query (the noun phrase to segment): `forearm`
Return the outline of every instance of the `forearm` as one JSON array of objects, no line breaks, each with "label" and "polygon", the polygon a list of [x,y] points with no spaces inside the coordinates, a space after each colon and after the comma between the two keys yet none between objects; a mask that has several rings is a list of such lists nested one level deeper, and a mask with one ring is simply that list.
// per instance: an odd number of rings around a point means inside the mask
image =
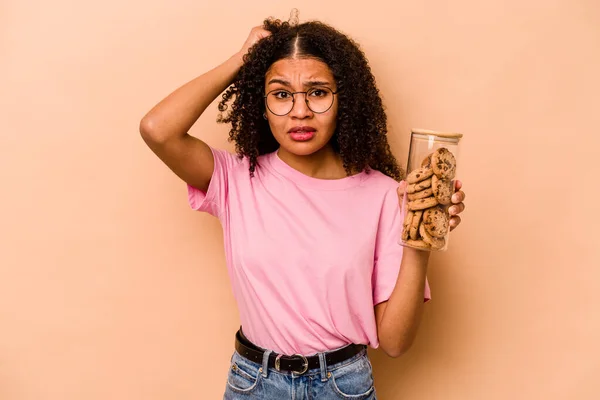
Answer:
[{"label": "forearm", "polygon": [[426,251],[421,251],[406,247],[403,252],[400,271],[393,291],[389,299],[378,327],[378,334],[381,347],[390,355],[396,357],[404,353],[412,344],[418,329],[423,311],[424,303],[424,294],[426,279],[426,275],[430,253]]},{"label": "forearm", "polygon": [[232,82],[243,63],[241,52],[236,54],[220,65],[178,88],[152,108],[143,118],[141,124],[141,130],[149,131],[156,135],[155,139],[161,141],[180,135],[186,134],[192,126],[206,109]]}]

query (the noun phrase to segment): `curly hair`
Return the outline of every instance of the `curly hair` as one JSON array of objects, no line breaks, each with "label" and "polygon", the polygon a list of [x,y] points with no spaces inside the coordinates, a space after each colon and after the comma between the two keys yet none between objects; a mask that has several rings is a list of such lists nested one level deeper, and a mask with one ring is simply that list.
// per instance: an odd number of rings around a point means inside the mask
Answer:
[{"label": "curly hair", "polygon": [[[330,143],[334,151],[340,155],[346,172],[377,170],[397,180],[403,179],[403,173],[391,151],[387,138],[387,119],[375,80],[364,54],[356,43],[344,34],[322,22],[312,21],[300,24],[293,24],[267,18],[262,25],[272,34],[253,45],[244,57],[244,63],[231,85],[223,94],[219,106],[218,123],[232,123],[228,141],[234,141],[238,157],[249,157],[250,175],[254,174],[258,156],[275,151],[279,146],[270,129],[268,122],[262,117],[265,111],[264,96],[265,75],[272,64],[281,59],[296,56],[314,58],[327,64],[333,74],[339,93],[338,101],[337,126]],[[231,109],[225,117],[221,114],[226,111],[231,101]]]}]

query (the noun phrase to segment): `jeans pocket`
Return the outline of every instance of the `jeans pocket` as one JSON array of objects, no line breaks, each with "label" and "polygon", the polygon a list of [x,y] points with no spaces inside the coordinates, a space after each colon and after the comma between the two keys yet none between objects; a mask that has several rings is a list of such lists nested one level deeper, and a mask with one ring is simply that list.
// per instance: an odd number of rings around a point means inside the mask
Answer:
[{"label": "jeans pocket", "polygon": [[367,356],[365,355],[353,362],[347,365],[337,368],[331,370],[330,380],[334,390],[342,399],[365,400],[371,396],[375,390],[371,364]]},{"label": "jeans pocket", "polygon": [[262,372],[262,368],[248,364],[242,361],[237,357],[233,357],[229,370],[227,381],[228,387],[234,392],[242,394],[248,394],[253,392],[258,385]]}]

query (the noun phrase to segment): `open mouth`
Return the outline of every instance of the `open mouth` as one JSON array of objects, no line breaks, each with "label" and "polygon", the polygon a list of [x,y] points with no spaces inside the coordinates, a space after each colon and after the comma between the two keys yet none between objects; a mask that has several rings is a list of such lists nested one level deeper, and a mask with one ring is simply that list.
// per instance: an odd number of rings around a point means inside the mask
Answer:
[{"label": "open mouth", "polygon": [[309,140],[313,138],[316,132],[316,129],[306,126],[298,126],[300,127],[295,127],[289,130],[288,132],[291,138],[296,141],[305,141]]}]

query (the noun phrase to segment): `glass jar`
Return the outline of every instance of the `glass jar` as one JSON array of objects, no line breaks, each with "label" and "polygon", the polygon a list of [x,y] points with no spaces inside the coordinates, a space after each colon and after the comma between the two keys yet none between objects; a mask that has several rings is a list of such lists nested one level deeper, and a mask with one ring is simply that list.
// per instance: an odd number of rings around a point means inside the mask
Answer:
[{"label": "glass jar", "polygon": [[451,197],[454,192],[457,162],[458,158],[459,142],[463,135],[459,133],[449,133],[418,129],[412,129],[406,173],[406,189],[403,200],[402,211],[403,224],[400,241],[401,245],[428,251],[444,251],[448,248],[449,236],[449,217],[448,209],[451,205]]}]

